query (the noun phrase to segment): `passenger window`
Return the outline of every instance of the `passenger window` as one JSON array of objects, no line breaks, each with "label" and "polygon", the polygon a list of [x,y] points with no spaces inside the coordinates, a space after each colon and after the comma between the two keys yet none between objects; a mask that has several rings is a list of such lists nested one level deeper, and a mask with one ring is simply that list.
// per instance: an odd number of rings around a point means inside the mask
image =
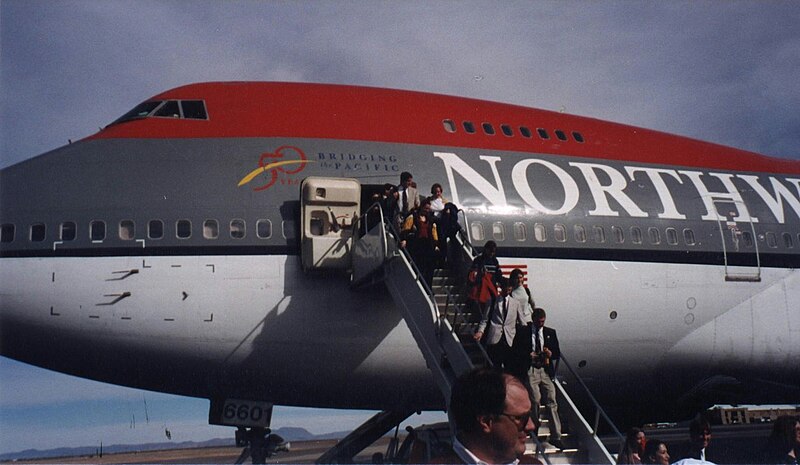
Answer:
[{"label": "passenger window", "polygon": [[584,139],[581,133],[577,132],[572,132],[572,135],[575,140],[580,143],[584,143]]},{"label": "passenger window", "polygon": [[153,239],[162,239],[164,234],[164,226],[163,221],[156,219],[148,221],[148,238]]},{"label": "passenger window", "polygon": [[630,228],[631,235],[631,239],[634,244],[642,244],[642,233],[640,228],[635,226],[634,226]]},{"label": "passenger window", "polygon": [[575,225],[574,227],[574,231],[575,239],[577,242],[582,243],[586,242],[587,238],[586,231],[585,227],[581,225]]},{"label": "passenger window", "polygon": [[603,227],[601,226],[594,226],[593,230],[594,232],[594,239],[596,243],[605,243],[606,238],[605,237],[605,231]]},{"label": "passenger window", "polygon": [[771,248],[776,248],[777,246],[777,238],[774,232],[767,232],[766,235],[767,245]]},{"label": "passenger window", "polygon": [[616,226],[612,226],[612,233],[616,242],[616,243],[620,244],[624,243],[624,232],[622,228]]},{"label": "passenger window", "polygon": [[548,140],[549,138],[549,136],[546,130],[541,128],[537,128],[537,132],[540,138],[544,140]]},{"label": "passenger window", "polygon": [[30,240],[33,242],[40,242],[45,240],[46,236],[46,228],[45,224],[41,223],[37,223],[30,226]]},{"label": "passenger window", "polygon": [[106,225],[104,221],[99,220],[95,220],[90,223],[90,239],[94,242],[99,242],[104,240],[106,236]]},{"label": "passenger window", "polygon": [[181,239],[186,239],[191,237],[191,224],[190,220],[183,219],[176,222],[176,236]]},{"label": "passenger window", "polygon": [[267,239],[271,237],[272,233],[272,228],[271,221],[267,219],[259,219],[256,224],[257,230],[256,229],[257,237],[263,239]]},{"label": "passenger window", "polygon": [[566,242],[566,238],[567,234],[566,231],[566,227],[562,224],[555,224],[554,227],[554,237],[556,241],[561,242]]},{"label": "passenger window", "polygon": [[72,222],[63,222],[60,226],[59,237],[61,241],[71,241],[75,240],[77,234],[77,230],[76,223]]},{"label": "passenger window", "polygon": [[133,240],[135,236],[135,223],[131,220],[123,220],[119,222],[118,234],[119,238],[123,240]]},{"label": "passenger window", "polygon": [[182,112],[184,118],[193,119],[207,119],[207,115],[204,103],[202,100],[186,100],[181,102]]},{"label": "passenger window", "polygon": [[246,235],[246,224],[244,220],[240,219],[235,219],[230,221],[230,234],[232,238],[237,239],[243,239]]},{"label": "passenger window", "polygon": [[483,241],[485,238],[484,230],[483,226],[481,222],[474,221],[470,224],[471,236],[472,241]]},{"label": "passenger window", "polygon": [[445,131],[449,133],[455,133],[456,131],[456,126],[455,124],[452,120],[446,119],[444,120],[443,121],[443,126]]},{"label": "passenger window", "polygon": [[526,237],[526,227],[524,223],[519,222],[515,222],[513,226],[513,232],[515,240],[520,241],[520,242],[525,241]]},{"label": "passenger window", "polygon": [[469,121],[463,121],[463,126],[466,132],[472,134],[476,132],[475,127],[473,123]]},{"label": "passenger window", "polygon": [[531,138],[532,136],[531,130],[528,128],[524,126],[520,126],[519,129],[521,135],[526,138]]},{"label": "passenger window", "polygon": [[649,239],[651,244],[656,245],[660,244],[661,243],[660,232],[657,228],[653,227],[649,227],[651,228],[648,228],[648,233]]},{"label": "passenger window", "polygon": [[177,100],[175,101],[171,100],[166,102],[157,110],[153,116],[159,117],[178,118],[180,117],[180,112]]},{"label": "passenger window", "polygon": [[665,232],[666,232],[666,239],[668,244],[671,245],[677,245],[678,243],[678,237],[677,230],[673,228],[667,228]]},{"label": "passenger window", "polygon": [[501,131],[502,131],[504,135],[509,137],[513,136],[513,131],[511,127],[508,125],[505,124],[501,125]]},{"label": "passenger window", "polygon": [[206,239],[218,239],[219,230],[218,221],[214,219],[206,219],[203,224],[203,237]]},{"label": "passenger window", "polygon": [[558,139],[563,141],[567,141],[567,137],[563,130],[556,130],[555,133]]},{"label": "passenger window", "polygon": [[15,224],[3,224],[0,228],[0,242],[5,243],[9,243],[13,241],[15,237]]},{"label": "passenger window", "polygon": [[501,222],[494,222],[492,226],[492,231],[493,239],[497,241],[505,241],[505,225]]},{"label": "passenger window", "polygon": [[296,231],[295,222],[290,220],[284,220],[282,223],[282,227],[283,237],[286,239],[292,239],[296,238]]},{"label": "passenger window", "polygon": [[793,248],[793,239],[791,234],[789,233],[784,233],[782,234],[784,246],[786,248]]},{"label": "passenger window", "polygon": [[693,230],[689,229],[684,229],[683,232],[684,236],[684,240],[686,244],[691,246],[696,244],[695,236]]},{"label": "passenger window", "polygon": [[495,131],[493,127],[490,123],[486,122],[482,123],[482,125],[485,134],[490,135],[494,135]]},{"label": "passenger window", "polygon": [[534,236],[537,242],[545,242],[547,239],[546,227],[542,224],[540,223],[535,223],[534,228]]}]

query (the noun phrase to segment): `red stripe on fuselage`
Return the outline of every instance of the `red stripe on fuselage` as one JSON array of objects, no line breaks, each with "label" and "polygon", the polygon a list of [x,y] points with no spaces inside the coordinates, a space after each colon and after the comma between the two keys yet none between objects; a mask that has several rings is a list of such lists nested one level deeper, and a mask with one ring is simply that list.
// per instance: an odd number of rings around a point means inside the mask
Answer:
[{"label": "red stripe on fuselage", "polygon": [[[184,86],[156,95],[150,100],[185,99],[203,99],[206,103],[210,120],[147,118],[113,125],[88,138],[225,138],[284,137],[369,141],[561,155],[662,165],[674,165],[712,169],[792,174],[800,174],[800,162],[773,158],[750,152],[655,131],[588,118],[500,103],[420,92],[364,87],[318,84],[253,82],[232,82],[228,83],[203,83]],[[457,124],[455,133],[446,132],[442,123],[447,118]],[[492,123],[496,135],[486,135],[480,125],[485,122]],[[472,122],[476,128],[475,134],[466,133],[462,124],[465,120]],[[515,134],[511,137],[504,135],[500,127],[503,123],[511,126]],[[532,138],[525,138],[518,132],[521,125],[533,131]],[[536,128],[547,129],[550,140],[539,139]],[[568,141],[557,140],[554,130],[562,130],[568,135]],[[572,131],[580,132],[585,140],[583,144],[574,140]]]}]

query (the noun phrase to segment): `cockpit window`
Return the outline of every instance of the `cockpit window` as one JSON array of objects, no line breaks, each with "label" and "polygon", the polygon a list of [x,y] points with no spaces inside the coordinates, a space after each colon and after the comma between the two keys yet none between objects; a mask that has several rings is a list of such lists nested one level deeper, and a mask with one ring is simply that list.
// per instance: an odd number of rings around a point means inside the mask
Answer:
[{"label": "cockpit window", "polygon": [[177,101],[166,101],[152,116],[161,117],[180,118],[180,113],[179,106]]},{"label": "cockpit window", "polygon": [[184,118],[193,119],[207,119],[207,115],[204,103],[202,100],[185,100],[181,102],[182,113]]},{"label": "cockpit window", "polygon": [[141,103],[118,119],[110,124],[115,124],[134,119],[143,118],[147,116],[156,108],[163,102],[161,101],[149,101]]},{"label": "cockpit window", "polygon": [[208,116],[204,100],[154,100],[141,103],[133,109],[112,123],[111,125],[117,124],[131,120],[151,117],[174,118],[202,120],[207,120]]}]

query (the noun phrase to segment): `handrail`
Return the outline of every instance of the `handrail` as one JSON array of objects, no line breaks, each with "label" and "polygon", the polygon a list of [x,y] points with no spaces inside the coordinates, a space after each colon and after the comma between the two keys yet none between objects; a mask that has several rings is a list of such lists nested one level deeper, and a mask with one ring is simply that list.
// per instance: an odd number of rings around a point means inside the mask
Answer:
[{"label": "handrail", "polygon": [[620,442],[620,446],[625,439],[623,434],[618,429],[610,418],[602,408],[599,403],[592,394],[580,376],[569,363],[562,351],[556,365],[556,371],[561,362],[563,362],[582,388],[595,408],[595,416],[592,433],[597,436],[600,418],[601,416],[611,428],[613,433]]},{"label": "handrail", "polygon": [[464,243],[468,248],[470,253],[473,257],[476,256],[476,251],[474,247],[471,242],[469,222],[466,211],[458,207],[457,213],[461,213],[464,218],[464,227],[461,232],[465,237]]},{"label": "handrail", "polygon": [[[401,248],[398,243],[397,250],[404,255],[410,264],[417,280],[420,283],[427,294],[433,301],[434,298],[434,294],[431,288],[425,280],[415,262],[406,248]],[[395,226],[393,222],[389,222],[390,231],[393,235],[396,241],[399,242],[400,234]]]}]

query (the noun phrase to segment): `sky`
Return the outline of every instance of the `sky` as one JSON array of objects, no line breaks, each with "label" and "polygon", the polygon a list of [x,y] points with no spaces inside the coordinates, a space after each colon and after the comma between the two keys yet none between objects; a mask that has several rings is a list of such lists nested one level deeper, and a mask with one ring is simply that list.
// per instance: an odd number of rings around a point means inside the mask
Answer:
[{"label": "sky", "polygon": [[[0,168],[90,135],[154,94],[191,82],[247,80],[321,82],[410,89],[498,101],[592,117],[683,135],[778,157],[800,159],[800,7],[795,1],[424,1],[231,1],[0,0]],[[0,453],[36,448],[142,442],[165,439],[164,428],[170,428],[174,441],[232,436],[232,429],[206,426],[208,401],[140,391],[77,379],[0,358]],[[272,426],[302,426],[316,433],[352,428],[372,413],[277,408]]]}]

